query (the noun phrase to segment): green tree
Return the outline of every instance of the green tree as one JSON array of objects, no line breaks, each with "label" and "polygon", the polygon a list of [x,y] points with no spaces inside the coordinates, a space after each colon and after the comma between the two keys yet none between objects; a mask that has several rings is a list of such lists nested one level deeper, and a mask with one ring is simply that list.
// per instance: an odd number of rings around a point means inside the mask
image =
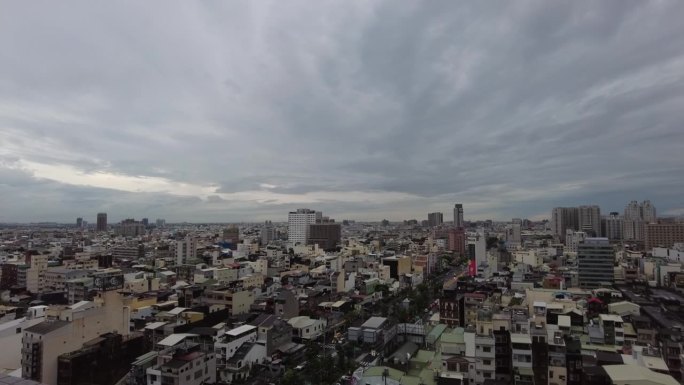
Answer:
[{"label": "green tree", "polygon": [[291,369],[288,369],[284,374],[281,379],[280,384],[283,385],[299,385],[303,383],[303,379],[301,377],[298,373]]}]

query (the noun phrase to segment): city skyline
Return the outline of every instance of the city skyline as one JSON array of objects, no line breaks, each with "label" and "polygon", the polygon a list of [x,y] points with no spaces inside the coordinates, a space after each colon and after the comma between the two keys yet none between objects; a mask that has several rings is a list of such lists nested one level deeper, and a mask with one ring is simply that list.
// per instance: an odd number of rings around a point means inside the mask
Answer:
[{"label": "city skyline", "polygon": [[464,202],[466,219],[548,218],[551,207],[597,204],[606,212],[621,211],[628,201],[649,199],[656,203],[662,216],[684,214],[681,154],[684,149],[681,102],[684,91],[683,23],[684,3],[674,2],[603,2],[476,4],[389,2],[314,4],[310,2],[221,4],[147,3],[132,7],[76,2],[80,5],[66,8],[46,2],[38,13],[32,5],[19,2],[4,4],[0,19],[0,42],[4,48],[0,71],[0,222],[73,221],[78,216],[93,224],[96,212],[109,212],[111,222],[137,215],[195,222],[284,220],[289,209],[312,206],[338,218],[365,220],[424,218],[427,212],[449,213],[455,202]]}]

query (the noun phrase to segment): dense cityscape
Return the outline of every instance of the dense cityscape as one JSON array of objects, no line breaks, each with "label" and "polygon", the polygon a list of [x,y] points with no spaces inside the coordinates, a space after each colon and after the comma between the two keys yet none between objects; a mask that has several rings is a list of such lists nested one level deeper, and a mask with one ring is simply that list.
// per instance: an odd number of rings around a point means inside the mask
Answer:
[{"label": "dense cityscape", "polygon": [[35,1],[0,1],[0,385],[684,385],[684,0],[460,1],[427,0]]},{"label": "dense cityscape", "polygon": [[654,203],[630,201],[622,212],[602,213],[597,205],[553,208],[548,220],[468,221],[467,205],[454,204],[452,221],[445,221],[443,212],[428,213],[425,220],[366,222],[329,218],[320,211],[299,208],[288,213],[286,222],[215,224],[166,223],[165,219],[128,219],[111,224],[106,213],[98,213],[91,223],[81,216],[72,223],[2,224],[0,249],[2,302],[0,328],[2,370],[9,376],[25,379],[23,383],[129,385],[260,384],[370,384],[481,385],[678,384],[683,377],[684,273],[684,220],[680,217],[657,217]]}]

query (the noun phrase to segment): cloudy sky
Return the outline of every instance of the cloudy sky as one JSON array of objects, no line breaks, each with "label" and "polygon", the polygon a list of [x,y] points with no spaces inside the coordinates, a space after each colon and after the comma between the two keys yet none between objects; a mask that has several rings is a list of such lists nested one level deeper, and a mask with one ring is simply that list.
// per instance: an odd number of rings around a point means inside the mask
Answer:
[{"label": "cloudy sky", "polygon": [[370,1],[288,1],[198,2],[160,0],[103,2],[0,1],[0,222],[42,220],[72,222],[78,215],[94,223],[96,212],[107,211],[112,222],[127,217],[165,218],[169,221],[237,221],[286,220],[287,211],[308,206],[333,217],[364,220],[424,218],[429,211],[443,211],[449,221],[454,202],[463,202],[467,219],[549,216],[552,206],[599,203],[603,211],[622,210],[629,200],[651,199],[661,214],[684,214],[684,2],[680,1]]}]

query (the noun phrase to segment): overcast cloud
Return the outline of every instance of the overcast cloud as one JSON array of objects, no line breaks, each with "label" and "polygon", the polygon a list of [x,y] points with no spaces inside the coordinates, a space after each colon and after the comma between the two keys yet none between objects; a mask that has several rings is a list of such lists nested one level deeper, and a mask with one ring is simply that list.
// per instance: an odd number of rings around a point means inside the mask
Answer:
[{"label": "overcast cloud", "polygon": [[284,220],[288,210],[310,207],[333,217],[364,220],[425,218],[428,211],[443,211],[449,221],[454,202],[463,202],[467,219],[549,216],[552,206],[599,203],[604,211],[622,210],[630,199],[651,199],[661,214],[684,214],[684,2],[680,1],[378,1],[291,1],[197,2],[160,0],[103,2],[0,1],[0,221],[73,221],[78,215],[94,223],[96,212],[107,211],[114,222],[126,217],[165,218],[169,221],[239,221]]}]

